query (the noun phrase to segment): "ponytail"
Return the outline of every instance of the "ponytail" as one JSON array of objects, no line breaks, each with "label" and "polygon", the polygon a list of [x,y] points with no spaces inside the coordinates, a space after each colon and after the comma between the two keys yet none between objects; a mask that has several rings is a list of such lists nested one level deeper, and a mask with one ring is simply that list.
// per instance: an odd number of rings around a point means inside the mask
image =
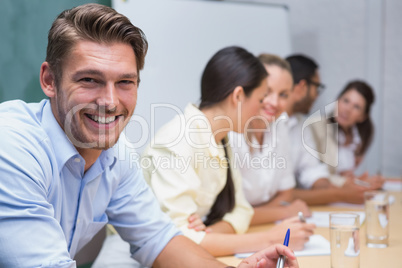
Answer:
[{"label": "ponytail", "polygon": [[229,146],[226,140],[224,138],[222,141],[228,165],[226,185],[224,187],[217,197],[204,223],[207,226],[211,225],[219,221],[223,218],[225,214],[231,212],[235,205],[235,190],[230,167],[230,163],[226,147]]}]

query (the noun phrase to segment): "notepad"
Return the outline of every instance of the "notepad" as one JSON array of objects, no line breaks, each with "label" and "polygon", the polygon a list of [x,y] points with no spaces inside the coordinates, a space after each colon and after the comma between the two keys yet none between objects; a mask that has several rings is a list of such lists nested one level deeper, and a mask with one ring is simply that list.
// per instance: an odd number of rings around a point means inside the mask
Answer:
[{"label": "notepad", "polygon": [[[313,256],[326,255],[330,255],[330,245],[329,241],[322,236],[317,234],[315,235],[310,236],[310,240],[306,243],[304,249],[300,251],[294,251],[296,257],[305,256]],[[254,253],[240,253],[235,255],[235,257],[240,258],[245,258],[250,256]]]}]

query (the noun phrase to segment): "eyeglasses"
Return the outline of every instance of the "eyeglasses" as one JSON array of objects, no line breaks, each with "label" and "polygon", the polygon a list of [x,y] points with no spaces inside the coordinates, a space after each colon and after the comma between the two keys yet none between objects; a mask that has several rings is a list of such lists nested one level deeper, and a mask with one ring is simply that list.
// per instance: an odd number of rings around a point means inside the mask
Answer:
[{"label": "eyeglasses", "polygon": [[322,93],[325,88],[325,85],[321,83],[316,82],[311,80],[307,80],[308,84],[313,85],[317,87],[317,93],[318,95]]}]

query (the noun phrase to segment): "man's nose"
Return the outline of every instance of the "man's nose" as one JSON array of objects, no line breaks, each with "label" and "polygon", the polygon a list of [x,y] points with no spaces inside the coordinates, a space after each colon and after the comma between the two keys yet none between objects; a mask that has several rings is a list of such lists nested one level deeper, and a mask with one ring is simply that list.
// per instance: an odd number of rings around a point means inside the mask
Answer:
[{"label": "man's nose", "polygon": [[116,87],[112,84],[106,84],[99,97],[97,101],[97,105],[101,107],[103,107],[107,110],[111,110],[116,109],[119,103],[119,100]]}]

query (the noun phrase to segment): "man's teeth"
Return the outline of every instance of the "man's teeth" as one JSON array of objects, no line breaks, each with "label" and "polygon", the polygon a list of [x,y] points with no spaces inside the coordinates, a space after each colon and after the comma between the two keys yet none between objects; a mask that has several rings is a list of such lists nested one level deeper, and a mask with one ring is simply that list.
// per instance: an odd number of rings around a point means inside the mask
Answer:
[{"label": "man's teeth", "polygon": [[116,120],[116,116],[112,116],[106,117],[94,115],[90,115],[91,119],[101,124],[107,124]]}]

